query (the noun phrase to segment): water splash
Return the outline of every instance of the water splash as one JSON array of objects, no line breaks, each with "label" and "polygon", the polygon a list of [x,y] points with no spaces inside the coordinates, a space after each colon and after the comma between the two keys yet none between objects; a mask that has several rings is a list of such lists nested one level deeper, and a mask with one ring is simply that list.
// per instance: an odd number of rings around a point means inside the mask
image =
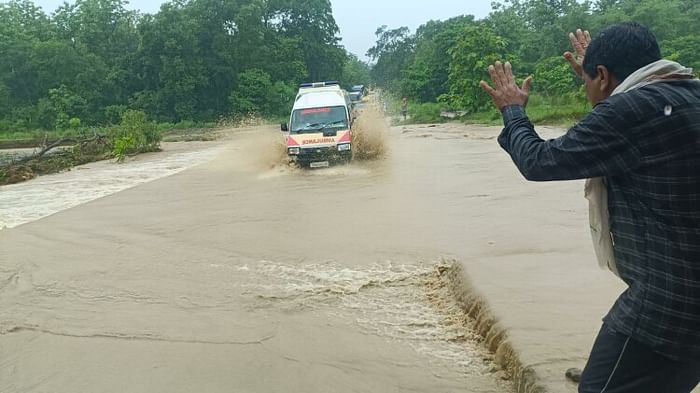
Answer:
[{"label": "water splash", "polygon": [[447,367],[458,365],[465,374],[484,374],[489,372],[490,364],[483,360],[489,357],[478,343],[479,339],[469,319],[459,307],[448,289],[447,275],[442,273],[452,266],[446,262],[413,265],[397,264],[389,262],[356,269],[332,263],[293,266],[265,261],[245,272],[256,276],[244,286],[248,297],[253,298],[255,309],[276,308],[288,311],[298,311],[308,309],[319,310],[340,318],[352,318],[366,333],[404,342],[416,351],[428,357],[431,362]]}]

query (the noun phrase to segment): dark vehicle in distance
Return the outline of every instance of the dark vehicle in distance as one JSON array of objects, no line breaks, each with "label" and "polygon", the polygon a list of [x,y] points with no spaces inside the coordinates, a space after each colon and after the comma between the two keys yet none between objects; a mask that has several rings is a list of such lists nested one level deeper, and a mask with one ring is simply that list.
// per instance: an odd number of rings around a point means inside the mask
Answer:
[{"label": "dark vehicle in distance", "polygon": [[364,85],[355,85],[350,89],[349,94],[351,101],[355,103],[358,103],[363,101],[363,99],[367,93],[367,91]]}]

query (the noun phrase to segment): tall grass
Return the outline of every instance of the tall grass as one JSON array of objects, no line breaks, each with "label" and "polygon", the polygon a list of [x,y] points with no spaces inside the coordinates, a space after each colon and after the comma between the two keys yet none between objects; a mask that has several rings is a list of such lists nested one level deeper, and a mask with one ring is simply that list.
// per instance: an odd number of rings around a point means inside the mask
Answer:
[{"label": "tall grass", "polygon": [[[531,95],[526,111],[531,122],[535,124],[550,125],[570,126],[585,116],[591,109],[590,105],[585,100],[578,96],[563,96],[557,97],[551,96]],[[463,116],[463,120],[468,123],[478,123],[495,125],[502,124],[502,118],[500,112],[494,108],[491,109]]]},{"label": "tall grass", "polygon": [[[28,141],[40,142],[46,139],[49,141],[54,141],[66,138],[78,138],[93,135],[95,130],[99,134],[105,134],[111,127],[79,127],[81,128],[58,130],[40,130],[42,129],[17,131],[9,130],[0,130],[0,142],[12,142],[16,141],[21,142]],[[195,129],[212,129],[220,127],[219,123],[206,122],[182,121],[178,123],[157,123],[157,130],[162,133],[182,131],[187,131]]]},{"label": "tall grass", "polygon": [[541,124],[572,125],[577,121],[584,117],[590,112],[591,108],[589,103],[583,99],[577,96],[547,97],[543,96],[533,95],[530,99],[527,109],[527,113],[532,123]]},{"label": "tall grass", "polygon": [[[549,125],[570,126],[590,112],[591,108],[581,94],[574,94],[559,96],[546,96],[533,94],[530,98],[526,111],[529,118],[534,124]],[[442,112],[451,110],[441,103],[409,103],[408,118],[405,122],[401,117],[396,124],[412,124],[443,123],[451,120],[442,116]],[[459,119],[465,122],[475,124],[502,125],[502,117],[500,112],[492,106],[488,108],[482,111],[466,114]],[[387,95],[383,98],[387,104],[388,114],[392,116],[400,116],[399,101],[393,97]]]},{"label": "tall grass", "polygon": [[412,104],[409,104],[408,111],[408,116],[411,118],[407,121],[414,124],[437,123],[446,122],[448,119],[441,116],[443,110],[441,104],[435,103],[416,103]]},{"label": "tall grass", "polygon": [[86,135],[89,131],[88,129],[67,129],[65,130],[42,130],[20,131],[10,131],[4,132],[0,131],[0,140],[4,141],[31,140],[41,141],[45,138],[49,140],[56,140],[69,137],[78,137],[82,135]]}]

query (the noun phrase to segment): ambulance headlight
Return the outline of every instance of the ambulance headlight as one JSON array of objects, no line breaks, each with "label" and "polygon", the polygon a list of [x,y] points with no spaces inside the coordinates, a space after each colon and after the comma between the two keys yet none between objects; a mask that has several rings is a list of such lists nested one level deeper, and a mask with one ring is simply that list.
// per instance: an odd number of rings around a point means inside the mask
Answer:
[{"label": "ambulance headlight", "polygon": [[346,144],[341,144],[337,145],[337,148],[339,152],[348,151],[352,150],[351,149],[351,144],[349,143],[344,143]]},{"label": "ambulance headlight", "polygon": [[300,153],[300,148],[298,147],[292,147],[288,149],[288,154],[291,155],[299,155]]}]

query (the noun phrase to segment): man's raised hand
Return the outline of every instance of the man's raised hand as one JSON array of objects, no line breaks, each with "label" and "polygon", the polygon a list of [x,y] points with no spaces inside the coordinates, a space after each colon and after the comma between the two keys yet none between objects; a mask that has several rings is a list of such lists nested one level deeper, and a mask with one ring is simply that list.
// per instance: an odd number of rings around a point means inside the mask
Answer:
[{"label": "man's raised hand", "polygon": [[586,51],[592,39],[588,31],[582,31],[581,29],[577,29],[575,33],[569,33],[569,37],[574,53],[568,51],[564,53],[564,57],[569,63],[574,71],[579,77],[583,77],[583,70],[582,66]]},{"label": "man's raised hand", "polygon": [[507,106],[513,105],[526,106],[529,98],[529,91],[532,79],[530,76],[524,81],[522,87],[517,86],[514,78],[510,62],[506,62],[504,66],[501,62],[497,62],[493,65],[489,66],[489,72],[494,88],[485,81],[481,80],[480,85],[485,92],[491,96],[495,106],[500,110]]}]

